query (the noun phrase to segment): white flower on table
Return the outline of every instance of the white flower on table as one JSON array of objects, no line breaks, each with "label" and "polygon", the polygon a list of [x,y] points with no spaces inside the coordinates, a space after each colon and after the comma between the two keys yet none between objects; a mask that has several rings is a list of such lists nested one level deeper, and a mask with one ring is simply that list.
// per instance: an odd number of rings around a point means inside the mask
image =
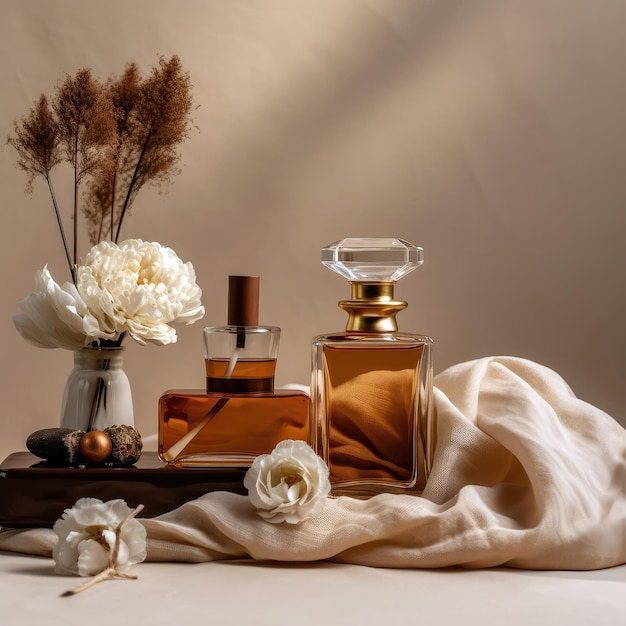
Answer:
[{"label": "white flower on table", "polygon": [[271,453],[258,456],[244,478],[244,485],[248,491],[249,497],[259,516],[271,523],[286,522],[292,524],[297,524],[320,513],[325,504],[330,491],[329,472],[327,466],[305,441],[286,440],[279,443]]},{"label": "white flower on table", "polygon": [[174,322],[191,324],[204,316],[204,308],[201,303],[201,289],[196,283],[196,276],[192,263],[183,263],[173,250],[155,242],[145,242],[139,239],[129,239],[118,245],[108,241],[102,241],[91,249],[77,270],[77,287],[89,309],[97,319],[103,331],[118,334],[126,332],[136,341],[144,346],[146,342],[162,345],[177,342],[176,330],[168,325]]},{"label": "white flower on table", "polygon": [[146,529],[133,517],[144,508],[130,509],[124,500],[118,499],[106,502],[93,498],[82,498],[71,508],[64,511],[63,515],[54,525],[53,529],[59,538],[53,550],[55,573],[97,577],[89,583],[69,593],[75,593],[102,579],[117,577],[131,577],[125,574],[132,565],[142,562],[146,557]]}]

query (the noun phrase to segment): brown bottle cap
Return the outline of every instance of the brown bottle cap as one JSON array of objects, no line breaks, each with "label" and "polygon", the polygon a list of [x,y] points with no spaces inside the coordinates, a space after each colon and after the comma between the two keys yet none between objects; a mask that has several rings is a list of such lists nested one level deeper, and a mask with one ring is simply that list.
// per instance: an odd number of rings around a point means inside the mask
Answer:
[{"label": "brown bottle cap", "polygon": [[259,290],[260,280],[259,276],[229,276],[228,299],[228,325],[239,326],[258,326],[259,294]]}]

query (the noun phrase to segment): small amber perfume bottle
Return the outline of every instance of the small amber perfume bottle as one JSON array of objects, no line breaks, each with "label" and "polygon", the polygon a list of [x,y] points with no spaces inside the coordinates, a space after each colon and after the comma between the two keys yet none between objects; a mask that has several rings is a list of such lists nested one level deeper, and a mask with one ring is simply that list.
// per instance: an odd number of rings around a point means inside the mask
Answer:
[{"label": "small amber perfume bottle", "polygon": [[274,390],[274,379],[280,335],[280,327],[258,325],[259,276],[229,276],[228,321],[226,326],[203,328],[205,354],[206,390],[171,390],[162,395],[159,402],[159,455],[165,462],[182,466],[196,466],[249,467],[258,455],[270,452],[283,439],[309,440],[310,397],[305,393],[297,390]]},{"label": "small amber perfume bottle", "polygon": [[396,314],[407,306],[407,302],[394,300],[394,283],[423,263],[422,249],[400,239],[364,238],[348,238],[322,248],[322,263],[348,280],[351,286],[351,299],[339,302],[339,306],[348,313],[347,331],[315,337],[313,341],[313,361],[312,384],[314,447],[328,465],[333,494],[366,497],[383,492],[418,493],[423,489],[429,469],[434,436],[432,430],[432,388],[431,339],[425,336],[398,332]]}]

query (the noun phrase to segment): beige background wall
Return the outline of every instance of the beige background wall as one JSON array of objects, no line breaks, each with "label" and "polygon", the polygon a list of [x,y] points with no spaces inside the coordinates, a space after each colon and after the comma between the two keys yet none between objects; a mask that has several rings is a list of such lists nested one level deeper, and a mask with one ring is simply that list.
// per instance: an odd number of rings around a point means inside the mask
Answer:
[{"label": "beige background wall", "polygon": [[[182,148],[184,169],[166,194],[143,190],[126,225],[126,236],[161,241],[195,264],[207,311],[203,324],[225,323],[226,276],[230,273],[260,273],[262,279],[261,321],[284,328],[277,382],[309,382],[309,340],[314,334],[343,328],[344,316],[335,303],[348,293],[346,284],[319,264],[319,247],[345,236],[399,236],[424,246],[426,263],[396,289],[411,305],[399,318],[402,329],[430,334],[436,341],[435,370],[484,355],[512,354],[538,361],[560,372],[578,396],[604,409],[625,424],[626,264],[626,3],[619,0],[465,1],[353,0],[107,0],[0,0],[0,132],[4,137],[42,92],[50,93],[63,75],[88,66],[101,78],[120,72],[130,59],[147,69],[162,55],[178,54],[193,80],[197,130]],[[47,190],[39,183],[31,197],[24,194],[25,176],[15,168],[15,151],[5,145],[0,152],[1,262],[0,457],[23,447],[26,436],[35,429],[58,424],[62,390],[73,360],[69,353],[30,348],[14,330],[11,319],[19,299],[31,291],[34,271],[47,263],[58,280],[68,279]],[[157,398],[166,388],[203,386],[203,371],[200,323],[180,331],[178,345],[158,348],[127,344],[126,368],[133,386],[137,426],[145,436],[156,431]],[[59,173],[57,187],[69,193],[70,180]]]}]

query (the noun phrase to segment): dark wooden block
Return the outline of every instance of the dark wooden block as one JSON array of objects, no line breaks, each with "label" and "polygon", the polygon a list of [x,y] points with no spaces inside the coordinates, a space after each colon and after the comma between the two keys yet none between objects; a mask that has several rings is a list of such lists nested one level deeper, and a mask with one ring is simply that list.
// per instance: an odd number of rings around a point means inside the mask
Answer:
[{"label": "dark wooden block", "polygon": [[135,466],[114,468],[102,467],[52,467],[28,452],[18,452],[10,455],[0,465],[0,526],[12,528],[27,527],[51,527],[64,511],[82,497],[94,497],[105,501],[120,498],[133,508],[142,503],[145,507],[140,517],[153,517],[172,510],[187,502],[211,491],[229,491],[244,494],[243,481],[247,468],[183,468],[168,466],[161,461],[156,452],[144,452]]}]

